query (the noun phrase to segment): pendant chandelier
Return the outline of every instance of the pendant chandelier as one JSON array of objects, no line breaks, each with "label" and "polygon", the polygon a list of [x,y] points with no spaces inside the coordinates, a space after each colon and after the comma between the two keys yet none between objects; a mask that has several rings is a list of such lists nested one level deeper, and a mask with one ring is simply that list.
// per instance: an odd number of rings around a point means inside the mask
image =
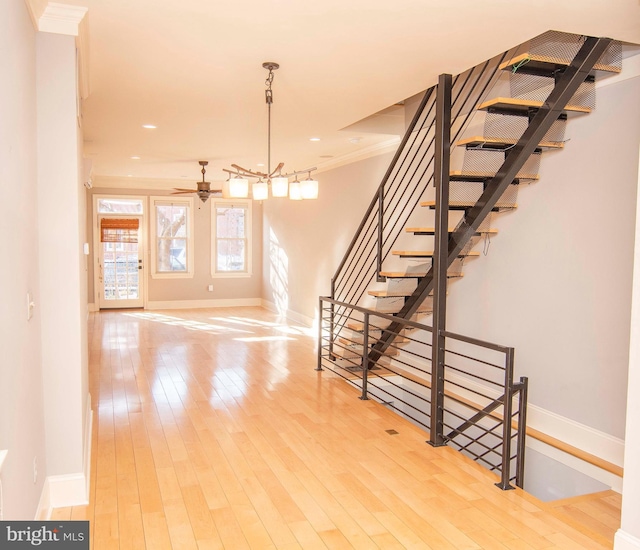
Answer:
[{"label": "pendant chandelier", "polygon": [[[317,167],[286,173],[282,171],[284,163],[279,163],[272,171],[271,166],[271,106],[273,102],[272,84],[274,77],[274,71],[279,68],[279,64],[274,62],[266,62],[261,65],[268,70],[268,76],[265,82],[266,87],[265,96],[268,109],[268,144],[267,169],[266,173],[246,169],[236,164],[232,164],[232,169],[222,169],[230,175],[223,187],[223,196],[234,198],[249,198],[249,180],[256,180],[251,185],[251,192],[253,200],[264,200],[270,197],[288,197],[292,200],[313,199],[318,198],[318,180],[312,179],[311,174]],[[299,180],[298,176],[307,174],[307,179]],[[290,182],[291,177],[296,179]]]}]

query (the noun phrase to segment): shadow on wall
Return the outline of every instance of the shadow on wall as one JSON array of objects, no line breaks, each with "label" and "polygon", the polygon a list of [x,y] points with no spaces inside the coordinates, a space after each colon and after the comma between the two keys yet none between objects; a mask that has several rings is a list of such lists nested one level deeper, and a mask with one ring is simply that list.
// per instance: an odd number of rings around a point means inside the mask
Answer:
[{"label": "shadow on wall", "polygon": [[271,227],[269,242],[270,274],[270,283],[273,294],[273,297],[278,313],[286,316],[289,306],[288,271],[289,260],[285,250],[281,247],[277,237]]}]

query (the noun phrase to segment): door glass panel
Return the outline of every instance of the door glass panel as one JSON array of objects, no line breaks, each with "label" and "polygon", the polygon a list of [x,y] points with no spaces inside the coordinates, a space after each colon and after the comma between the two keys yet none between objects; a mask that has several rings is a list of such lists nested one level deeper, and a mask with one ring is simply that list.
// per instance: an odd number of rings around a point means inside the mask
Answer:
[{"label": "door glass panel", "polygon": [[106,242],[101,244],[103,245],[103,269],[104,299],[108,301],[111,300],[136,300],[139,296],[139,288],[138,279],[139,275],[138,262],[138,243],[114,243]]},{"label": "door glass panel", "polygon": [[98,213],[105,214],[112,214],[116,213],[123,214],[143,214],[143,204],[141,199],[106,198],[101,199],[98,199],[97,204]]}]

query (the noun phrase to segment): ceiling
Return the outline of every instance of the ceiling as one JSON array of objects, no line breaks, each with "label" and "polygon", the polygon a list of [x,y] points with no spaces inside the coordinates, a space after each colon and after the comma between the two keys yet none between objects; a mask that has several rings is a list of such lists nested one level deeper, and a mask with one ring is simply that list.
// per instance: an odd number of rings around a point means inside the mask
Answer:
[{"label": "ceiling", "polygon": [[[403,112],[395,105],[435,83],[440,72],[457,73],[549,29],[608,37],[640,43],[640,0],[455,0],[323,0],[314,2],[301,0],[60,0],[66,4],[88,7],[89,94],[83,105],[84,154],[92,160],[93,177],[107,181],[129,177],[133,188],[141,177],[191,184],[200,178],[198,160],[209,160],[208,179],[221,181],[225,176],[221,169],[235,163],[254,169],[267,158],[267,109],[264,97],[266,70],[261,67],[265,60],[281,64],[273,82],[272,133],[272,166],[282,161],[288,171],[333,164],[384,147],[395,137]],[[382,124],[356,123],[382,110]],[[143,129],[142,124],[156,124],[156,129]]]}]

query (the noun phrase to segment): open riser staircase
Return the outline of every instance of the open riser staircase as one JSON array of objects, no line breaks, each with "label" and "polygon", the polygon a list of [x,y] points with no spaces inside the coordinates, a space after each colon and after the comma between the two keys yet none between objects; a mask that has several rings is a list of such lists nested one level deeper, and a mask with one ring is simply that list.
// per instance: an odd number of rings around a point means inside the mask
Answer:
[{"label": "open riser staircase", "polygon": [[595,108],[595,81],[621,71],[622,44],[611,40],[550,31],[454,77],[442,76],[438,85],[427,90],[388,169],[332,281],[331,296],[320,300],[321,322],[318,368],[329,367],[362,389],[362,398],[374,397],[431,431],[431,444],[452,444],[501,475],[500,488],[510,488],[511,481],[522,487],[527,379],[513,380],[513,349],[446,332],[444,324],[448,286],[463,276],[466,264],[486,252],[497,232],[491,223],[494,216],[517,209],[517,193],[537,180],[543,152],[563,149],[566,125],[572,116],[583,116]]}]

